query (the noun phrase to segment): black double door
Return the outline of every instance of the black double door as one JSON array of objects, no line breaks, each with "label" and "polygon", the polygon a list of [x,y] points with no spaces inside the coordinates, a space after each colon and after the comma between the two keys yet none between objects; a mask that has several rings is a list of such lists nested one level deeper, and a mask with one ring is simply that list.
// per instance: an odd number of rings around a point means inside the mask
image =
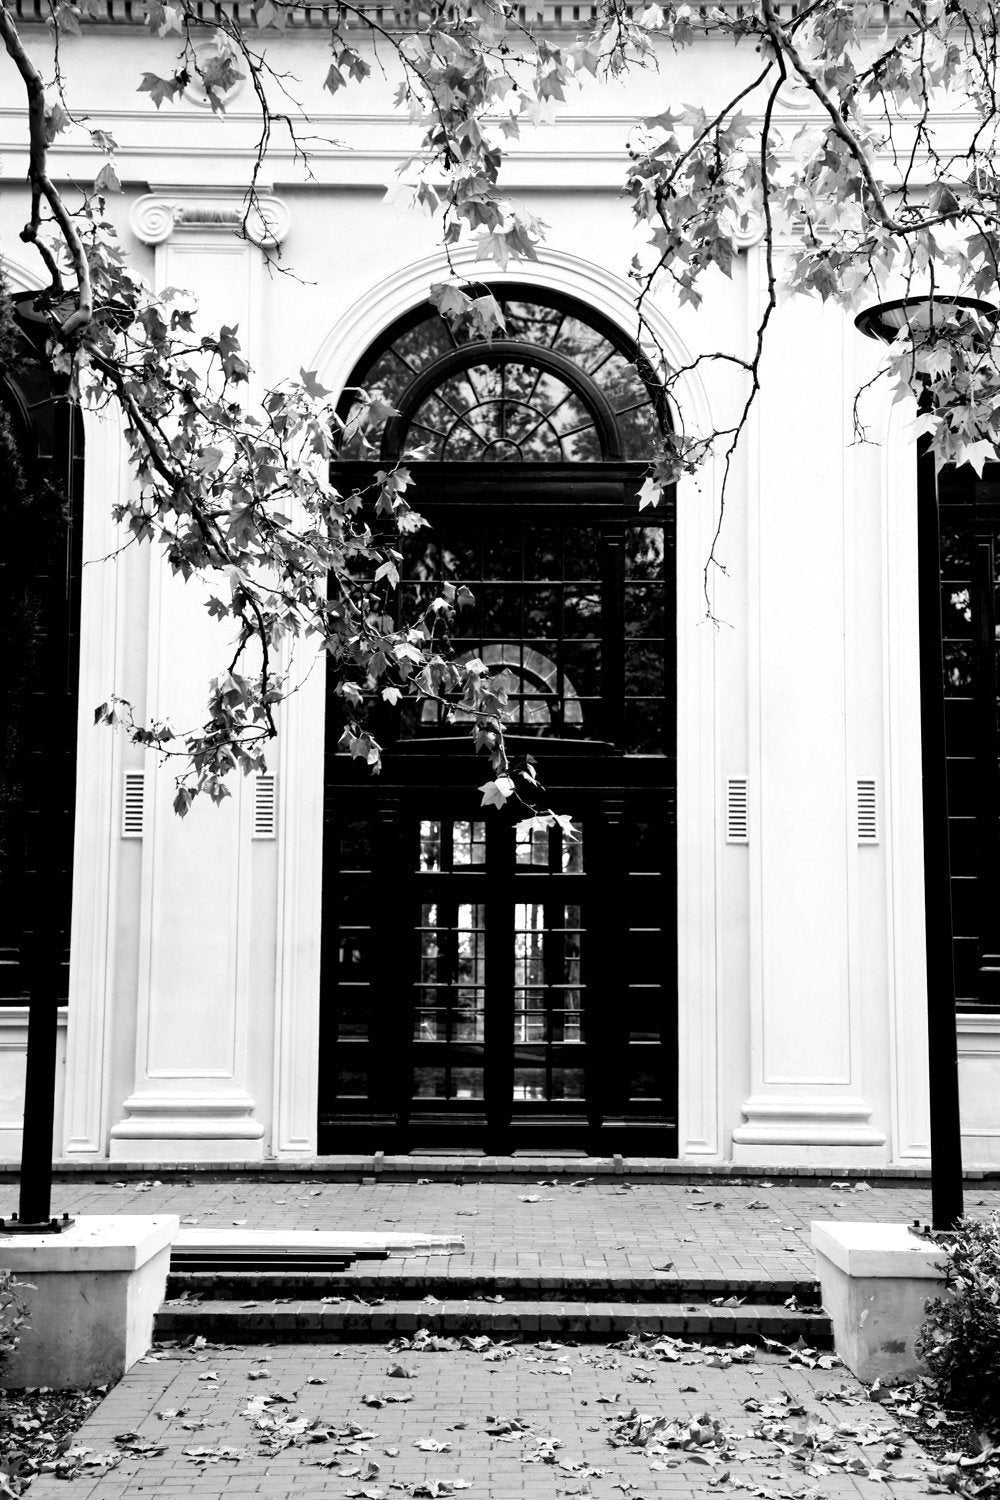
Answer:
[{"label": "black double door", "polygon": [[1000,466],[988,465],[979,479],[970,468],[944,469],[938,477],[941,538],[941,574],[950,854],[956,990],[958,1005],[1000,1007],[1000,738],[998,731],[1000,695]]},{"label": "black double door", "polygon": [[471,472],[472,465],[421,473],[417,506],[432,524],[407,545],[396,609],[409,620],[444,582],[467,585],[476,601],[456,617],[450,654],[480,658],[503,676],[510,695],[508,749],[513,761],[531,755],[545,789],[538,800],[572,819],[572,828],[526,826],[529,807],[481,808],[478,787],[492,776],[460,717],[432,703],[405,705],[381,731],[390,742],[377,780],[335,750],[336,718],[327,729],[319,1150],[572,1149],[676,1154],[676,944],[672,510],[640,526],[632,497],[637,478],[625,464],[582,477],[508,465]]}]

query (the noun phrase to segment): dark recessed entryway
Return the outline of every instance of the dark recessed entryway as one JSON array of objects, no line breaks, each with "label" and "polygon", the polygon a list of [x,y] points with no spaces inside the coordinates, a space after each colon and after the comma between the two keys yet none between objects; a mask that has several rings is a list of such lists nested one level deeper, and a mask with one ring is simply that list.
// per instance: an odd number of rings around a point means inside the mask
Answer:
[{"label": "dark recessed entryway", "polygon": [[[661,421],[655,385],[620,332],[571,303],[505,287],[506,336],[497,343],[463,341],[428,307],[390,329],[351,381],[380,393],[401,413],[384,431],[382,463],[419,441],[425,455],[412,464],[416,507],[431,525],[405,539],[396,618],[414,619],[445,583],[468,585],[476,602],[456,615],[450,649],[503,673],[510,697],[509,754],[534,758],[547,805],[573,817],[574,838],[557,828],[517,828],[526,810],[481,809],[477,786],[491,776],[485,757],[474,755],[468,724],[445,703],[409,700],[380,714],[379,737],[388,747],[378,779],[339,752],[340,702],[331,695],[327,727],[319,1152],[444,1146],[501,1151],[537,1147],[676,1155],[676,944],[674,503],[640,515],[636,498]],[[372,464],[345,454],[335,475],[340,486],[370,483]]]}]

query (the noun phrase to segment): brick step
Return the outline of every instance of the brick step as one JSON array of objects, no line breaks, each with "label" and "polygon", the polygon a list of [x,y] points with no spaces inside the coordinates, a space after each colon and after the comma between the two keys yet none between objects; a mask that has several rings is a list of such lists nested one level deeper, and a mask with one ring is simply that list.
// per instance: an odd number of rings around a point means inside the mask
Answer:
[{"label": "brick step", "polygon": [[313,1342],[349,1340],[379,1341],[401,1334],[411,1336],[419,1329],[442,1335],[485,1334],[496,1340],[541,1335],[600,1341],[632,1334],[664,1334],[713,1342],[744,1342],[760,1335],[789,1345],[801,1338],[811,1347],[829,1348],[833,1334],[826,1314],[753,1303],[723,1309],[706,1302],[655,1306],[645,1302],[567,1301],[558,1303],[512,1300],[497,1304],[456,1299],[424,1304],[389,1299],[377,1305],[327,1303],[305,1300],[284,1302],[260,1301],[250,1308],[238,1302],[166,1303],[155,1316],[155,1335],[161,1339],[181,1339],[200,1335],[214,1342],[237,1344]]},{"label": "brick step", "polygon": [[332,1296],[354,1299],[390,1298],[397,1302],[418,1301],[429,1296],[450,1302],[496,1297],[543,1302],[711,1303],[713,1298],[737,1297],[754,1304],[780,1305],[793,1297],[800,1306],[817,1307],[820,1299],[818,1283],[813,1281],[679,1276],[662,1273],[568,1271],[561,1273],[475,1271],[459,1264],[442,1269],[432,1266],[414,1269],[397,1260],[356,1265],[341,1271],[306,1269],[193,1270],[173,1265],[167,1284],[167,1298],[198,1297],[206,1301],[286,1298],[309,1299]]}]

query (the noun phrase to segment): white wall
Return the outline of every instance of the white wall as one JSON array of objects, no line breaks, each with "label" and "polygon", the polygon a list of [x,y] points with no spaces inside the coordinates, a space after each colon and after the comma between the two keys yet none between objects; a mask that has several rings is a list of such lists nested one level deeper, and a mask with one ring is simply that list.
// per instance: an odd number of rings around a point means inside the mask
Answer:
[{"label": "white wall", "polygon": [[[708,621],[700,584],[718,506],[718,471],[681,486],[678,523],[681,1151],[688,1159],[844,1163],[920,1162],[926,1154],[921,958],[912,943],[922,917],[914,772],[909,448],[876,398],[873,425],[885,446],[850,448],[848,401],[874,355],[840,313],[798,301],[780,309],[763,371],[765,388],[735,463]],[[181,825],[169,810],[171,773],[89,723],[92,705],[116,689],[145,713],[191,716],[225,647],[187,588],[166,577],[149,551],[134,550],[84,571],[85,677],[81,692],[79,820],[65,1149],[75,1157],[243,1159],[315,1150],[322,718],[319,675],[289,704],[271,766],[278,778],[278,839],[251,840],[246,786],[224,810],[198,809]],[[415,142],[414,129],[390,109],[391,81],[323,95],[327,42],[319,32],[268,41],[269,57],[301,78],[316,133],[341,142],[316,149],[310,183],[279,132],[265,176],[280,222],[281,256],[295,276],[267,276],[260,254],[212,223],[212,212],[239,206],[256,128],[248,95],[236,98],[224,123],[190,101],[157,113],[134,86],[144,68],[165,70],[173,45],[121,27],[62,42],[75,106],[114,131],[126,196],[108,203],[134,261],[154,283],[199,287],[215,322],[237,318],[261,382],[313,367],[335,385],[378,331],[443,272],[436,222],[383,201],[383,187]],[[584,294],[627,325],[631,219],[620,194],[629,122],[670,102],[720,99],[749,59],[722,43],[705,43],[621,84],[588,89],[514,150],[507,182],[549,226],[540,264],[510,271]],[[729,280],[714,277],[697,311],[661,293],[651,311],[677,361],[718,347],[748,353],[761,303],[763,264],[752,235]],[[104,557],[116,544],[105,506],[127,481],[115,431],[89,424],[87,463],[88,558]],[[25,212],[23,127],[18,102],[7,90],[0,105],[0,227],[11,244]],[[963,1089],[977,1153],[992,1153],[990,1092],[999,1062],[989,1026],[966,1038]],[[689,420],[726,426],[741,406],[742,388],[731,370],[707,370],[686,385]],[[748,776],[752,808],[749,845],[725,843],[724,790],[729,776]],[[877,778],[882,834],[875,847],[857,846],[854,797],[859,776]],[[146,819],[142,839],[120,837],[121,777],[145,769]],[[58,138],[54,172],[85,178],[93,159],[82,135]]]}]

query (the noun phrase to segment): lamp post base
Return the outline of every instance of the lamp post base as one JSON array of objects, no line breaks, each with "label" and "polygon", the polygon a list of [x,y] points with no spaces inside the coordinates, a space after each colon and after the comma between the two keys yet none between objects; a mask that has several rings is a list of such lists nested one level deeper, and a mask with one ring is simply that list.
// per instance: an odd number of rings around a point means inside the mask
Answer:
[{"label": "lamp post base", "polygon": [[20,1219],[17,1214],[13,1214],[8,1218],[0,1217],[0,1236],[23,1234],[49,1234],[60,1233],[72,1227],[76,1221],[66,1213],[57,1218],[53,1215],[50,1219],[35,1222]]}]

